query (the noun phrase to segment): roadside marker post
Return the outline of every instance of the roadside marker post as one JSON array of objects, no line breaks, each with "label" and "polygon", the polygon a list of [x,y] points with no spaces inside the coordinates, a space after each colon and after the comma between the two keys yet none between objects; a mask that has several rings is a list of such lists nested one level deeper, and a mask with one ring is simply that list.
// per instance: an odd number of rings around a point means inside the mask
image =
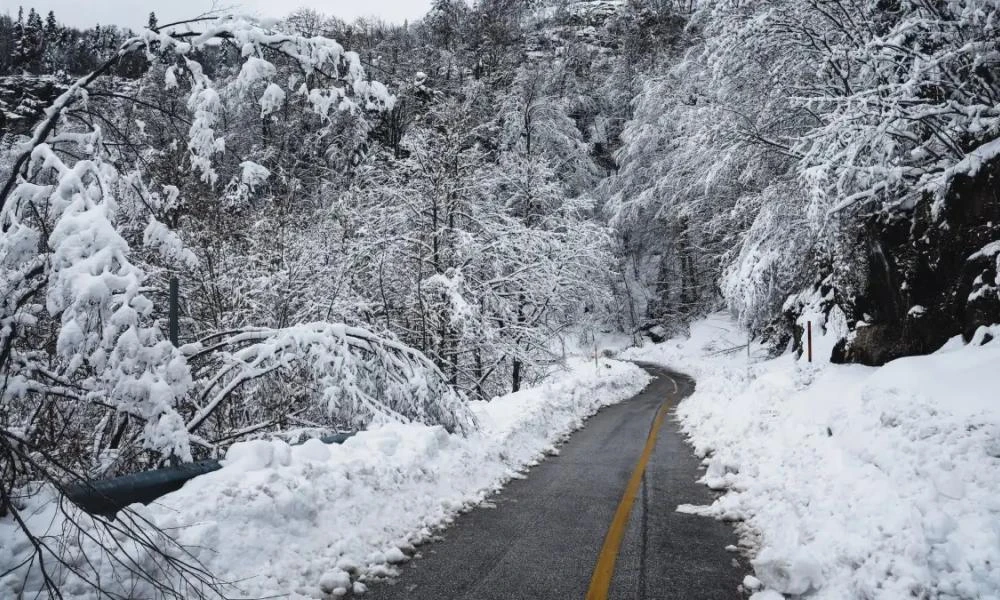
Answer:
[{"label": "roadside marker post", "polygon": [[807,348],[808,362],[811,363],[813,362],[812,333],[811,321],[807,321]]},{"label": "roadside marker post", "polygon": [[168,300],[168,336],[171,342],[175,347],[179,347],[179,282],[177,276],[172,276],[169,281]]}]

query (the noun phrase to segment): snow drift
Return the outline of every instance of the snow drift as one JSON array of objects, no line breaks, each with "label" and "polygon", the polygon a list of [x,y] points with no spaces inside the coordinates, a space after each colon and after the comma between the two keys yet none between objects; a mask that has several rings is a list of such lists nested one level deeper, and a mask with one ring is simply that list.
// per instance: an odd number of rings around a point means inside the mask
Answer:
[{"label": "snow drift", "polygon": [[[679,509],[741,522],[745,550],[753,554],[756,574],[766,588],[753,598],[761,600],[790,596],[832,600],[921,598],[960,599],[1000,598],[1000,393],[1000,327],[981,328],[969,345],[956,338],[931,355],[899,359],[879,368],[806,362],[790,354],[768,360],[754,344],[747,350],[745,337],[726,315],[716,315],[692,325],[690,337],[627,352],[630,357],[661,362],[694,375],[699,383],[695,394],[680,404],[677,415],[706,464],[705,485],[727,492],[709,507],[683,506]],[[824,347],[823,331],[818,332],[817,347]]]},{"label": "snow drift", "polygon": [[[414,553],[416,545],[431,538],[435,529],[448,524],[461,512],[480,502],[543,457],[601,407],[622,401],[641,391],[650,378],[635,365],[602,359],[598,362],[571,359],[569,370],[549,378],[542,386],[485,401],[470,403],[481,428],[467,436],[447,433],[442,427],[419,424],[386,424],[358,434],[339,446],[327,446],[315,440],[294,448],[282,441],[253,441],[232,446],[221,470],[196,478],[150,507],[132,507],[141,515],[171,534],[214,574],[232,585],[230,596],[318,598],[364,592],[367,579],[394,574],[395,567]],[[0,519],[0,574],[17,564],[30,549],[16,537],[14,524]],[[58,533],[62,522],[53,502],[37,501],[30,524],[37,534]],[[0,596],[31,594],[42,585],[34,572],[22,590],[25,572],[22,566],[0,579]],[[89,591],[70,579],[63,586],[69,597],[88,598]],[[72,547],[81,540],[69,538],[66,555],[82,555],[87,548]],[[133,581],[118,582],[106,576],[109,585],[128,590]],[[73,597],[72,589],[85,590]]]}]

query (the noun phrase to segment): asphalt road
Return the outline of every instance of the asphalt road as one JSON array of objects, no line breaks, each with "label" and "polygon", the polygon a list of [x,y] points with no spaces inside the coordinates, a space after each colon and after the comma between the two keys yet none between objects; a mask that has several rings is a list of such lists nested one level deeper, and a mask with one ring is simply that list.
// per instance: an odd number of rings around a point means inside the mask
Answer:
[{"label": "asphalt road", "polygon": [[[461,516],[441,534],[443,539],[420,547],[420,557],[403,566],[401,576],[394,581],[373,583],[365,597],[377,600],[478,600],[585,599],[615,514],[649,439],[655,417],[665,399],[670,409],[694,390],[694,381],[683,375],[644,365],[656,378],[643,392],[626,402],[603,409],[561,447],[559,453],[531,469],[526,479],[513,481],[490,500],[495,508],[481,507]],[[741,557],[724,549],[737,542],[731,526],[711,519],[675,512],[678,504],[710,504],[712,493],[696,481],[701,472],[698,459],[680,434],[671,409],[664,418],[637,492],[621,541],[607,598],[617,599],[738,600],[745,597],[737,589],[747,569]]]}]

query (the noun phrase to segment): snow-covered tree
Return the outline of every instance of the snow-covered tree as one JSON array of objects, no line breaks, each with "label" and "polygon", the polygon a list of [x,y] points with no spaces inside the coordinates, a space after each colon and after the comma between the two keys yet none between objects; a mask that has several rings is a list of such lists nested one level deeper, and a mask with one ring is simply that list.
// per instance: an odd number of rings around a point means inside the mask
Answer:
[{"label": "snow-covered tree", "polygon": [[[838,290],[840,302],[867,302],[870,308],[846,311],[862,321],[866,310],[881,318],[905,319],[899,308],[872,309],[873,282],[889,276],[913,283],[922,273],[918,258],[885,256],[884,231],[903,219],[915,219],[914,248],[926,227],[936,236],[957,225],[945,222],[962,209],[947,204],[960,178],[986,177],[996,154],[996,8],[991,2],[927,3],[901,2],[888,11],[884,2],[790,1],[777,2],[703,2],[691,16],[687,30],[688,51],[645,87],[635,102],[635,117],[624,131],[620,173],[605,183],[611,214],[634,266],[641,313],[657,318],[657,310],[681,300],[662,296],[668,287],[688,278],[684,245],[691,246],[705,300],[722,297],[758,332],[783,319],[781,295],[822,281]],[[781,269],[782,285],[773,285],[775,268]],[[897,274],[868,276],[886,268]],[[989,241],[989,235],[977,231],[976,240]]]},{"label": "snow-covered tree", "polygon": [[[199,269],[199,255],[185,244],[187,217],[199,189],[214,190],[219,204],[232,210],[244,209],[271,180],[289,195],[299,190],[304,176],[289,162],[264,163],[289,141],[268,131],[268,119],[278,111],[294,112],[317,148],[300,149],[298,160],[321,160],[328,166],[349,165],[356,150],[341,142],[346,127],[365,128],[365,115],[391,108],[394,100],[383,85],[367,77],[357,56],[330,39],[283,33],[246,18],[220,17],[146,30],[125,42],[112,60],[71,85],[52,105],[13,164],[0,192],[0,393],[0,454],[6,467],[0,486],[0,509],[17,517],[22,507],[11,495],[31,481],[48,481],[60,490],[67,481],[110,472],[123,465],[142,466],[216,452],[219,445],[266,427],[275,415],[261,410],[244,415],[222,410],[233,397],[254,398],[268,381],[280,381],[297,399],[277,414],[296,410],[315,423],[356,427],[383,419],[418,420],[461,432],[474,425],[469,412],[435,365],[415,349],[360,328],[321,322],[266,328],[244,321],[235,329],[213,331],[198,343],[175,348],[163,335],[153,276],[183,269]],[[101,84],[118,63],[138,52],[154,62],[165,55],[170,61],[149,84],[171,99],[161,104],[143,100],[142,90],[115,90]],[[99,567],[64,563],[48,571],[38,562],[46,588],[55,593],[61,577],[77,577],[92,586]],[[250,114],[263,122],[257,138],[258,161],[248,141],[254,132],[228,129],[226,119]],[[173,129],[166,145],[152,144],[142,116]],[[37,561],[51,560],[53,549],[37,546]],[[124,570],[143,577],[142,566],[125,564]],[[203,62],[208,55],[220,58],[210,71]],[[230,154],[243,143],[239,158]]]},{"label": "snow-covered tree", "polygon": [[481,84],[471,84],[462,99],[443,101],[429,109],[425,123],[415,124],[403,142],[408,157],[390,169],[381,158],[366,166],[350,196],[342,199],[335,210],[346,217],[345,236],[351,285],[367,298],[358,315],[372,326],[381,325],[428,354],[458,387],[480,396],[522,386],[536,376],[539,366],[552,363],[558,356],[552,344],[588,311],[593,315],[606,309],[605,287],[592,285],[606,276],[610,261],[605,231],[591,221],[592,202],[575,199],[546,159],[516,151],[492,152],[486,135],[493,130],[490,97]]}]

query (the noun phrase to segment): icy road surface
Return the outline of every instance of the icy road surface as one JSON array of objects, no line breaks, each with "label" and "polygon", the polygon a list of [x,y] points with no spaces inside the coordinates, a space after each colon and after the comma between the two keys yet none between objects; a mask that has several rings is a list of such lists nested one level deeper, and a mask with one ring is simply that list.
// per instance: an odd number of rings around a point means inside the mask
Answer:
[{"label": "icy road surface", "polygon": [[679,400],[693,393],[694,382],[685,376],[646,366],[656,379],[634,399],[602,409],[553,456],[489,500],[495,507],[484,506],[464,515],[442,533],[443,540],[422,546],[420,559],[412,561],[393,582],[372,584],[365,597],[380,600],[503,599],[586,599],[610,527],[646,445],[654,420],[665,400],[669,408],[652,450],[623,534],[607,598],[634,599],[734,600],[745,597],[737,589],[749,568],[740,556],[725,549],[738,541],[731,527],[723,522],[675,511],[679,504],[711,504],[711,491],[695,481],[701,474],[699,462],[679,432],[671,410]]}]

